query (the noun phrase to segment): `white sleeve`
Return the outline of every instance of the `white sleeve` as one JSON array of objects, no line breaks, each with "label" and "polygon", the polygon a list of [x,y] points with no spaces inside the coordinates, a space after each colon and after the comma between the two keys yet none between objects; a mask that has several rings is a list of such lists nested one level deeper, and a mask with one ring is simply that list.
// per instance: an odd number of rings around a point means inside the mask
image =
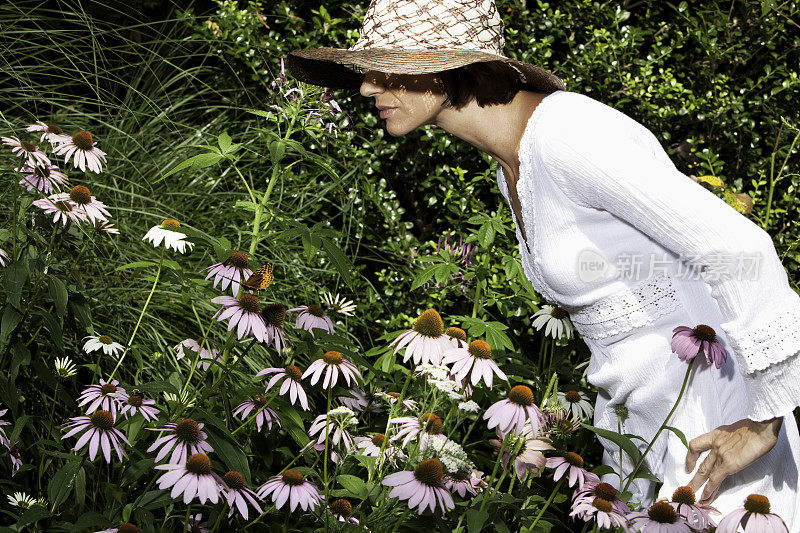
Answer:
[{"label": "white sleeve", "polygon": [[[789,414],[800,401],[800,296],[790,287],[787,274],[779,259],[769,234],[718,197],[676,169],[653,134],[645,127],[611,108],[595,113],[569,112],[556,123],[550,124],[542,131],[541,156],[565,194],[580,205],[604,210],[625,221],[680,257],[706,269],[701,275],[710,288],[723,317],[722,327],[743,375],[749,396],[748,418],[758,421]],[[736,272],[736,266],[744,263],[739,258],[757,259],[759,267],[752,272]]]}]

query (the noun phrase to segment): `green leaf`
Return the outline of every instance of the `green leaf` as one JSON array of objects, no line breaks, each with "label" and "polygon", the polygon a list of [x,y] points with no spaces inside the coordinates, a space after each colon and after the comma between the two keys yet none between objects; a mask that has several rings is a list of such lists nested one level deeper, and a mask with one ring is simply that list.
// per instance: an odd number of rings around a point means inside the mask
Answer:
[{"label": "green leaf", "polygon": [[80,509],[85,505],[86,484],[86,476],[84,468],[80,468],[78,471],[74,481],[74,486],[75,500]]},{"label": "green leaf", "polygon": [[107,528],[113,524],[105,517],[96,511],[89,511],[78,518],[74,523],[69,531],[72,533],[80,533],[89,530],[99,530],[102,528]]},{"label": "green leaf", "polygon": [[689,449],[688,442],[686,437],[684,433],[680,430],[674,427],[670,426],[665,426],[664,429],[666,429],[672,432],[676,435],[678,436],[678,437],[686,448]]},{"label": "green leaf", "polygon": [[350,493],[357,498],[364,499],[366,496],[366,489],[365,482],[359,477],[351,475],[340,475],[335,479]]},{"label": "green leaf", "polygon": [[40,520],[51,516],[51,513],[45,508],[39,505],[33,505],[24,512],[16,524],[19,527],[34,523]]},{"label": "green leaf", "polygon": [[227,153],[231,146],[231,138],[227,132],[219,133],[218,139],[218,143],[221,153]]},{"label": "green leaf", "polygon": [[351,273],[354,268],[352,264],[339,247],[332,241],[326,238],[321,238],[322,245],[325,249],[331,261],[345,282],[349,287],[354,288]]},{"label": "green leaf", "polygon": [[115,271],[125,270],[129,269],[142,268],[153,266],[159,264],[153,261],[138,261],[134,262],[128,263],[116,268]]},{"label": "green leaf", "polygon": [[427,268],[422,272],[414,278],[411,288],[411,290],[415,290],[427,282],[433,277],[436,272],[438,265],[434,265]]},{"label": "green leaf", "polygon": [[61,326],[58,320],[48,311],[43,308],[41,308],[34,311],[32,314],[41,317],[45,327],[50,335],[53,345],[59,352],[63,353],[63,334]]},{"label": "green leaf", "polygon": [[22,320],[23,314],[16,310],[17,309],[10,305],[6,305],[3,312],[2,319],[0,319],[0,349],[5,347],[13,332]]},{"label": "green leaf", "polygon": [[65,313],[68,299],[68,294],[66,286],[58,277],[49,276],[47,281],[49,294],[55,305],[58,316],[63,317]]},{"label": "green leaf", "polygon": [[212,166],[218,162],[223,158],[222,154],[210,152],[200,154],[196,155],[180,163],[175,167],[164,175],[153,182],[156,183],[162,180],[179,171],[189,168],[195,169],[200,169]]},{"label": "green leaf", "polygon": [[240,448],[230,442],[224,437],[218,434],[214,431],[207,431],[209,444],[212,446],[216,454],[225,464],[229,470],[234,470],[240,472],[249,486],[250,483],[250,473],[249,466],[246,455],[242,452]]},{"label": "green leaf", "polygon": [[48,484],[48,499],[54,509],[65,500],[71,489],[81,462],[76,456],[74,459],[69,461],[53,476]]},{"label": "green leaf", "polygon": [[147,459],[142,459],[130,466],[126,468],[121,478],[119,483],[122,488],[129,485],[139,479],[144,474],[153,470],[154,462],[153,458],[145,458]]},{"label": "green leaf", "polygon": [[5,289],[6,296],[11,304],[18,309],[20,308],[20,301],[23,287],[28,277],[29,272],[25,261],[18,261],[5,266],[4,273],[3,285]]},{"label": "green leaf", "polygon": [[469,533],[478,533],[482,531],[483,525],[489,517],[488,512],[473,508],[466,510],[467,525]]}]

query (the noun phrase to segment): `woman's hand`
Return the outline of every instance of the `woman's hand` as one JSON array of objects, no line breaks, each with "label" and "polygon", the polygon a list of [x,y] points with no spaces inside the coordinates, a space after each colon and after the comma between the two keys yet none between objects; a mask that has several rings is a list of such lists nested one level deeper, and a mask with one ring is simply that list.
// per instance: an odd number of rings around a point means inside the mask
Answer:
[{"label": "woman's hand", "polygon": [[761,422],[755,422],[748,419],[741,420],[733,424],[721,426],[710,432],[699,436],[688,443],[689,447],[685,463],[686,473],[690,473],[694,468],[697,461],[702,452],[710,450],[709,454],[701,464],[688,486],[697,494],[700,488],[708,481],[698,503],[708,506],[716,497],[721,483],[726,477],[743,469],[770,451],[777,442],[783,419],[782,416]]}]

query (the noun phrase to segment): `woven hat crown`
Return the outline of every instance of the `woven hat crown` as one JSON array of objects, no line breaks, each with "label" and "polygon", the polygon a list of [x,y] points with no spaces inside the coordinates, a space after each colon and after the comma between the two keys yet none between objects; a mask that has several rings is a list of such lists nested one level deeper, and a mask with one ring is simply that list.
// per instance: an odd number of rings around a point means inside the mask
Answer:
[{"label": "woven hat crown", "polygon": [[503,25],[494,1],[490,0],[447,0],[441,1],[419,0],[373,0],[364,18],[359,39],[349,50],[353,51],[380,48],[426,49],[431,50],[456,49],[480,51],[501,56],[504,44]]}]

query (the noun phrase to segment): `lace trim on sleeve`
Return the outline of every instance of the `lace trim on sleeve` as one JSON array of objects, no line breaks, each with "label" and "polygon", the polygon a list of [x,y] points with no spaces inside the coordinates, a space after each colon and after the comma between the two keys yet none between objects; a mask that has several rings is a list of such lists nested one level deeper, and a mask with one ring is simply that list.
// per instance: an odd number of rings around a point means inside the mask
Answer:
[{"label": "lace trim on sleeve", "polygon": [[782,362],[788,358],[800,352],[800,299],[795,299],[794,304],[788,308],[782,307],[772,310],[761,322],[741,331],[725,331],[733,351],[743,356],[744,370],[748,374],[765,369],[771,365]]},{"label": "lace trim on sleeve", "polygon": [[670,276],[659,276],[647,280],[634,287],[624,289],[602,299],[589,306],[570,312],[570,319],[582,336],[594,339],[601,339],[653,323],[658,318],[679,309],[679,303]]}]

